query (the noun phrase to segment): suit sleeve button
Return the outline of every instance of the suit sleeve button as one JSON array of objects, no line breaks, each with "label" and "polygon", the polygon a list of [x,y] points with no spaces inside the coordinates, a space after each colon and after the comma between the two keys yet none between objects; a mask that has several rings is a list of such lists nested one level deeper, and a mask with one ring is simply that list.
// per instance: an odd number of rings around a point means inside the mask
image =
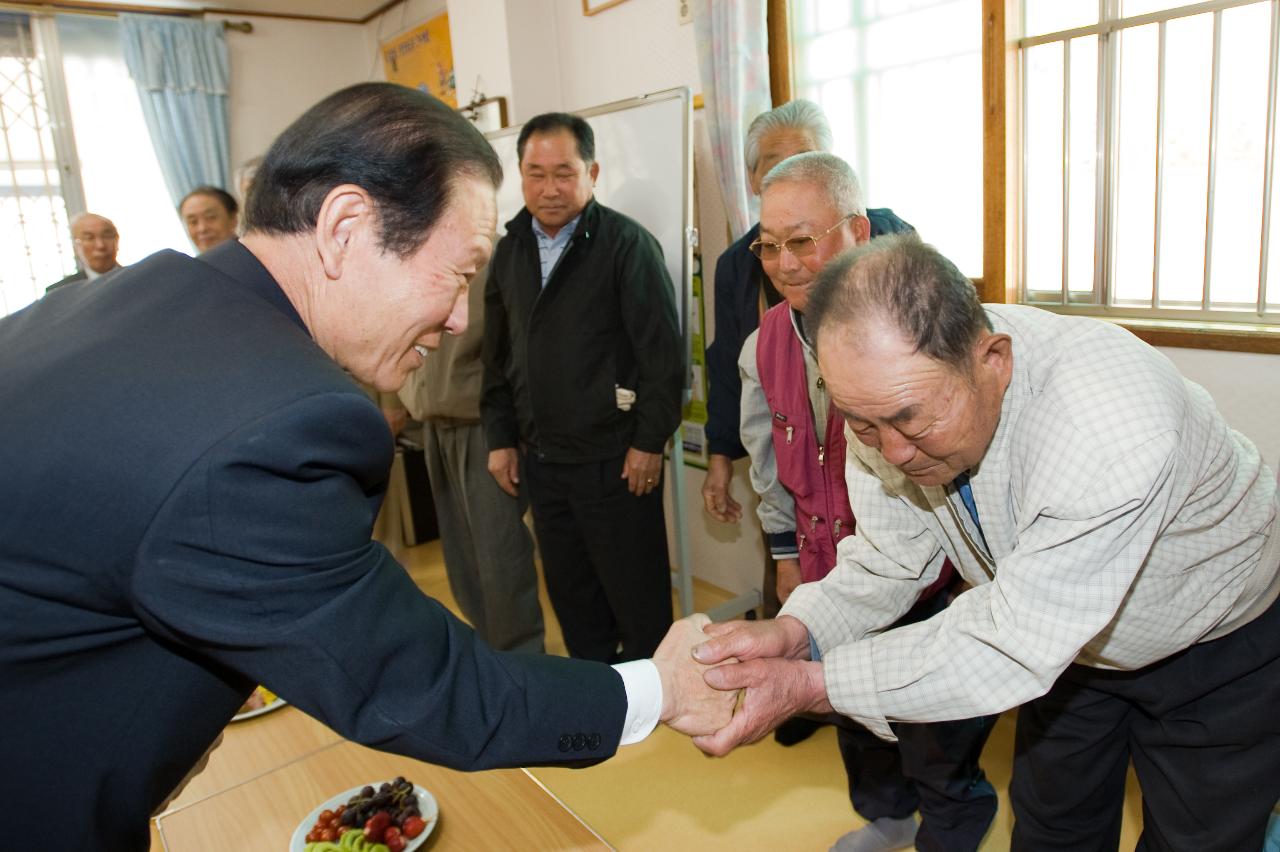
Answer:
[{"label": "suit sleeve button", "polygon": [[558,741],[558,747],[560,752],[568,752],[572,747],[573,741],[569,734],[565,734],[560,737]]},{"label": "suit sleeve button", "polygon": [[590,750],[596,750],[600,747],[602,739],[599,733],[593,733],[588,738],[587,745]]},{"label": "suit sleeve button", "polygon": [[583,734],[579,733],[573,736],[572,741],[572,748],[576,751],[582,751],[586,746],[586,738]]}]

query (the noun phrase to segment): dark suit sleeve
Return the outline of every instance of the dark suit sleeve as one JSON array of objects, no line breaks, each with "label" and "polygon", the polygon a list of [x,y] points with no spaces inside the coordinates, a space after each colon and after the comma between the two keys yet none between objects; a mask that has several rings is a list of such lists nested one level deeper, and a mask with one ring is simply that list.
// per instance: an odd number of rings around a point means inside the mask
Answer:
[{"label": "dark suit sleeve", "polygon": [[482,347],[483,374],[480,407],[481,417],[488,446],[492,450],[517,447],[519,443],[519,424],[513,390],[510,384],[511,341],[506,307],[502,297],[499,273],[495,264],[489,267],[485,285],[484,314],[484,333]]},{"label": "dark suit sleeve", "polygon": [[[334,393],[304,398],[240,428],[204,454],[180,482],[151,523],[140,548],[131,588],[139,616],[150,631],[200,657],[225,666],[264,684],[344,736],[369,746],[460,769],[554,763],[591,763],[610,756],[616,750],[627,706],[621,678],[609,666],[564,658],[495,652],[435,601],[423,595],[383,546],[369,539],[390,460],[391,445],[377,409],[357,394]],[[570,743],[579,732],[587,746],[575,752]]]},{"label": "dark suit sleeve", "polygon": [[651,453],[661,453],[680,422],[685,361],[681,334],[674,301],[674,289],[657,242],[649,233],[640,230],[626,249],[618,252],[614,266],[624,327],[634,352],[639,374],[634,408],[636,424],[631,444],[634,448]]},{"label": "dark suit sleeve", "polygon": [[706,432],[709,453],[737,459],[747,455],[739,435],[741,384],[737,363],[747,333],[743,333],[738,302],[739,292],[747,285],[738,278],[741,271],[734,252],[726,249],[717,260],[714,279],[715,338],[706,353],[709,384]]},{"label": "dark suit sleeve", "polygon": [[899,233],[915,230],[913,226],[900,218],[890,208],[868,208],[867,213],[870,226],[870,236],[873,238],[881,235]]}]

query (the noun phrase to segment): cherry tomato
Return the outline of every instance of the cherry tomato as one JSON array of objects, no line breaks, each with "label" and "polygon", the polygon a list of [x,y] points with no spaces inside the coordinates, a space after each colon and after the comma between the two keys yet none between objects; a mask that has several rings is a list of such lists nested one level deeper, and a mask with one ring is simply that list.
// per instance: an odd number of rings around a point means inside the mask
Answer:
[{"label": "cherry tomato", "polygon": [[306,835],[305,840],[306,843],[313,843],[321,841],[317,830],[313,828],[310,832]]},{"label": "cherry tomato", "polygon": [[371,843],[380,843],[388,826],[391,824],[391,818],[389,813],[385,811],[377,811],[366,823],[364,827],[364,836],[365,840]]},{"label": "cherry tomato", "polygon": [[412,839],[420,835],[425,829],[426,824],[419,816],[412,816],[405,819],[402,825],[401,832],[404,836]]},{"label": "cherry tomato", "polygon": [[406,844],[404,839],[401,835],[401,830],[392,825],[386,828],[382,842],[388,847],[389,852],[403,852]]},{"label": "cherry tomato", "polygon": [[332,821],[334,815],[334,811],[325,809],[319,815],[318,822],[326,824]]},{"label": "cherry tomato", "polygon": [[320,832],[320,840],[334,842],[338,840],[338,835],[337,830],[331,827],[327,827]]}]

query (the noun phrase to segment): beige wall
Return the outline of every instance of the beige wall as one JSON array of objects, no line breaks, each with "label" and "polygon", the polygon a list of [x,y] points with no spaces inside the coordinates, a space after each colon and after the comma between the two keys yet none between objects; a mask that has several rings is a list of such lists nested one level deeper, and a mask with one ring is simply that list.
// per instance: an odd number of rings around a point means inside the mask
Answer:
[{"label": "beige wall", "polygon": [[231,66],[231,87],[228,106],[233,170],[246,159],[262,154],[279,133],[311,105],[338,89],[369,79],[375,56],[364,27],[357,25],[285,20],[276,18],[208,15],[208,20],[249,20],[255,28],[251,34],[228,31],[227,42]]},{"label": "beige wall", "polygon": [[1161,348],[1161,352],[1170,358],[1184,376],[1204,386],[1213,397],[1219,409],[1230,424],[1257,444],[1266,462],[1274,469],[1280,461],[1280,356],[1254,353],[1241,353],[1179,348]]}]

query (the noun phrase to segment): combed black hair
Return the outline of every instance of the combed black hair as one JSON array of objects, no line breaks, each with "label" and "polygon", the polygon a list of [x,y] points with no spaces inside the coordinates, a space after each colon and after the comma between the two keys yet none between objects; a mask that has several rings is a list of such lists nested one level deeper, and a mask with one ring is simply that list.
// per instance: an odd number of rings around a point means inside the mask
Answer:
[{"label": "combed black hair", "polygon": [[420,247],[450,202],[455,180],[467,176],[488,181],[495,189],[502,181],[501,163],[487,140],[469,121],[442,102],[424,92],[389,83],[361,83],[332,94],[309,109],[273,142],[258,170],[246,201],[246,230],[280,234],[302,233],[314,228],[322,203],[332,189],[345,183],[359,186],[369,193],[379,210],[381,247],[404,258]]},{"label": "combed black hair", "polygon": [[228,192],[218,187],[210,185],[201,185],[190,191],[183,198],[178,206],[179,213],[185,202],[194,196],[203,195],[211,197],[219,201],[229,216],[235,216],[239,211],[239,205],[235,198]]},{"label": "combed black hair", "polygon": [[517,139],[517,148],[518,162],[522,162],[526,143],[529,137],[538,133],[552,133],[565,130],[574,136],[579,156],[587,165],[595,161],[594,133],[589,124],[581,117],[567,113],[553,112],[536,116],[523,125]]}]

